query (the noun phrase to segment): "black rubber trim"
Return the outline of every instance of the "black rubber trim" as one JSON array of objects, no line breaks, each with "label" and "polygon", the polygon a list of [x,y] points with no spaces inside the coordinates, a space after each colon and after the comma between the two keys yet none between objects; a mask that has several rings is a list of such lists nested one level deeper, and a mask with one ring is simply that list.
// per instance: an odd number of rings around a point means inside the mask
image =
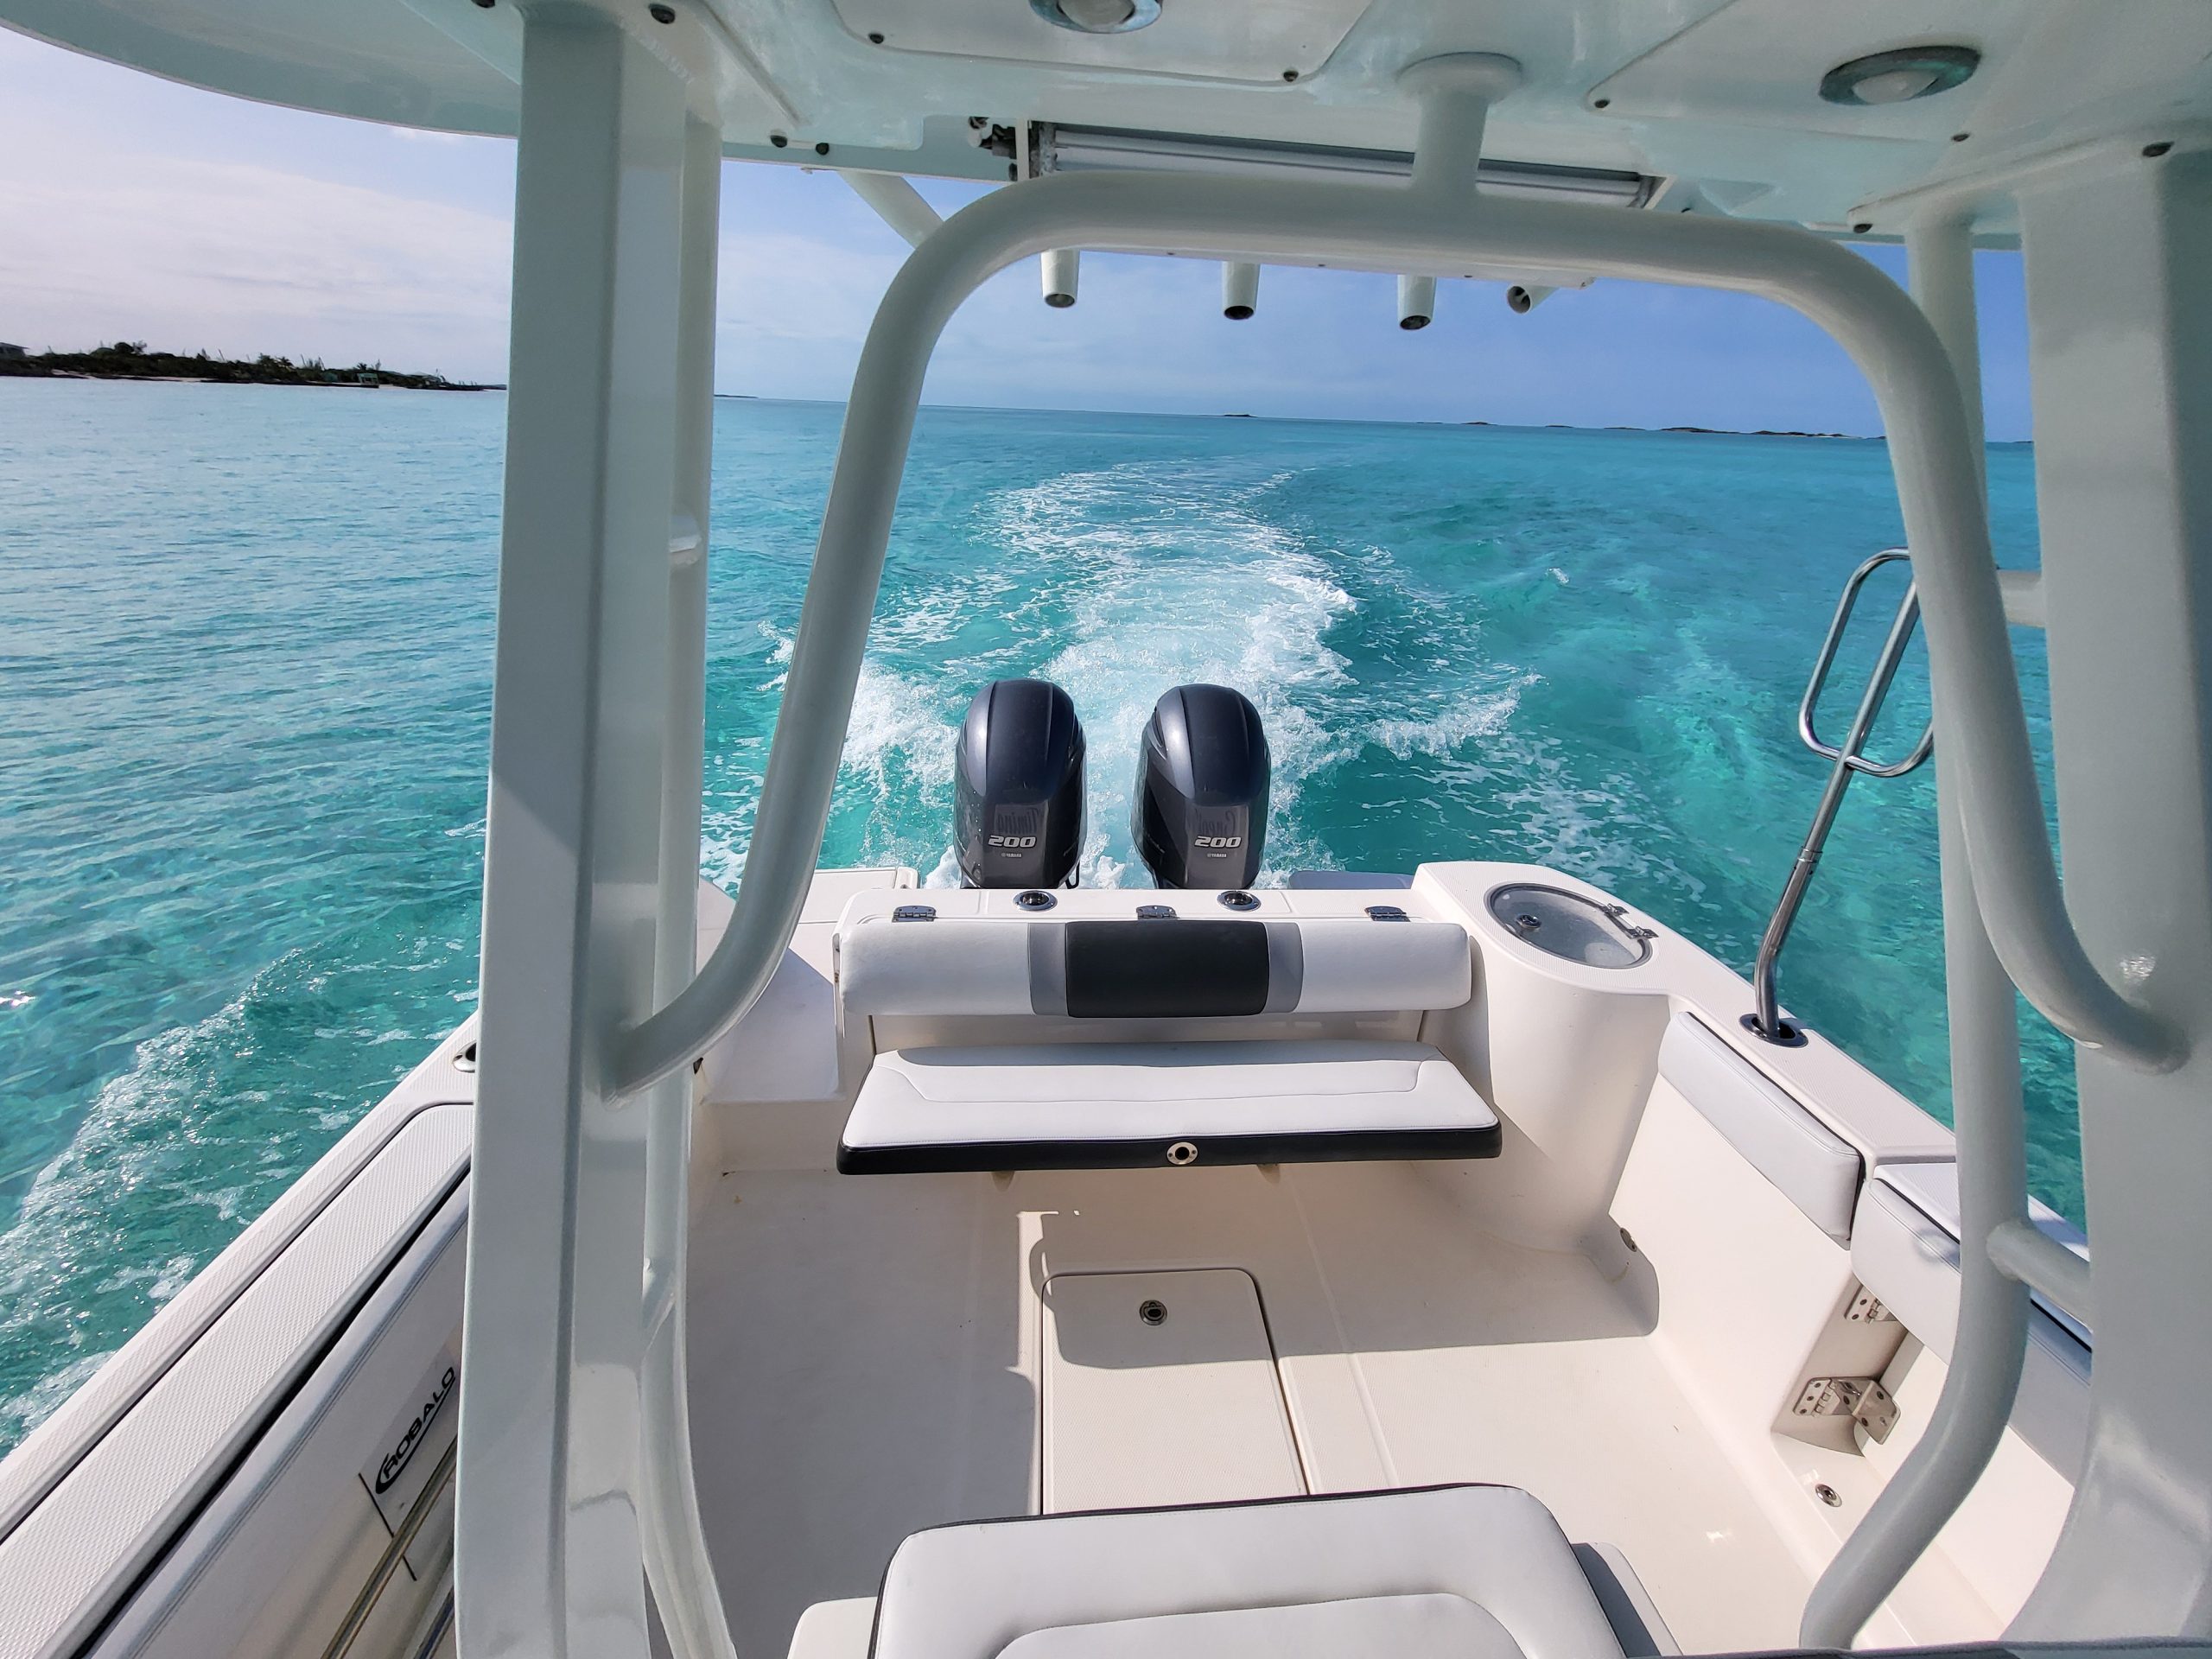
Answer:
[{"label": "black rubber trim", "polygon": [[1270,982],[1268,940],[1265,925],[1256,920],[1194,919],[1071,921],[1063,925],[1067,1014],[1078,1018],[1245,1016],[1266,1012]]},{"label": "black rubber trim", "polygon": [[1007,1171],[1169,1167],[1168,1149],[1185,1141],[1198,1154],[1185,1167],[1284,1163],[1471,1160],[1496,1158],[1501,1150],[1502,1129],[1494,1124],[1465,1128],[1153,1137],[1130,1140],[1015,1141],[838,1147],[836,1167],[840,1173],[995,1173]]}]

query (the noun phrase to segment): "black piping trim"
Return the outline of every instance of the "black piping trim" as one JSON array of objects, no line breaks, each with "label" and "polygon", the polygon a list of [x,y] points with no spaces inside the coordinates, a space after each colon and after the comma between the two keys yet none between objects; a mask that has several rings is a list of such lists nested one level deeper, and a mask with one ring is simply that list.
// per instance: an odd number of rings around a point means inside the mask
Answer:
[{"label": "black piping trim", "polygon": [[1197,1149],[1187,1166],[1325,1162],[1480,1160],[1500,1155],[1502,1128],[1494,1123],[1461,1128],[1147,1137],[1143,1139],[1002,1141],[838,1147],[836,1169],[846,1174],[949,1173],[1169,1167],[1168,1148],[1185,1142]]}]

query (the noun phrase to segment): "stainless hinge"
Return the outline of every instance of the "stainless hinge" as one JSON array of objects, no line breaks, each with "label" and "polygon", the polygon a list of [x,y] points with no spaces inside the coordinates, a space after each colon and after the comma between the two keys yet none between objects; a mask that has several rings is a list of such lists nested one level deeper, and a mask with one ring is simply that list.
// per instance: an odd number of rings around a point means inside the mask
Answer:
[{"label": "stainless hinge", "polygon": [[1641,942],[1648,942],[1656,937],[1656,930],[1632,923],[1628,919],[1629,912],[1625,906],[1617,901],[1604,904],[1599,906],[1600,910],[1618,925],[1624,933],[1632,939]]},{"label": "stainless hinge", "polygon": [[1895,1323],[1896,1318],[1871,1290],[1861,1284],[1844,1315],[1847,1321],[1859,1323]]},{"label": "stainless hinge", "polygon": [[1801,1416],[1847,1415],[1854,1419],[1875,1443],[1885,1441],[1897,1421],[1898,1410],[1891,1396],[1878,1380],[1869,1377],[1814,1378],[1806,1384],[1793,1408],[1793,1414]]}]

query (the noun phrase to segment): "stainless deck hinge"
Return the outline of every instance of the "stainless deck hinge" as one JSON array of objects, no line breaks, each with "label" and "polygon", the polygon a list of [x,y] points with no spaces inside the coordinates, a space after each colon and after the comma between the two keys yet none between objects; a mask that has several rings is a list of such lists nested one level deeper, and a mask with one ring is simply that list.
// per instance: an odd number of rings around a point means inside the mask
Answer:
[{"label": "stainless deck hinge", "polygon": [[1845,1314],[1847,1321],[1857,1323],[1896,1323],[1896,1318],[1871,1290],[1862,1284],[1857,1290]]},{"label": "stainless deck hinge", "polygon": [[1875,1443],[1885,1441],[1897,1423],[1899,1411],[1889,1392],[1873,1377],[1829,1377],[1812,1379],[1805,1385],[1793,1408],[1793,1414],[1799,1416],[1847,1415],[1853,1418]]}]

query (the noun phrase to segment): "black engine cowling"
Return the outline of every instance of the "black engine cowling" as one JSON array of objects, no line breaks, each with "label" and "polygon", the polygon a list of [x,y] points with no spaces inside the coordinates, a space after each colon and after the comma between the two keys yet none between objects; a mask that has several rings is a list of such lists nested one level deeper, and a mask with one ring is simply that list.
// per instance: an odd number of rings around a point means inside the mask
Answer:
[{"label": "black engine cowling", "polygon": [[958,736],[956,754],[956,853],[964,887],[992,888],[1048,888],[1073,886],[1084,836],[1085,740],[1071,698],[1059,687],[1039,679],[995,681],[976,695]]},{"label": "black engine cowling", "polygon": [[1249,700],[1232,689],[1205,683],[1176,687],[1160,698],[1142,736],[1132,809],[1132,838],[1160,887],[1238,888],[1249,886],[1259,874],[1268,803],[1270,757],[1260,715]]}]

